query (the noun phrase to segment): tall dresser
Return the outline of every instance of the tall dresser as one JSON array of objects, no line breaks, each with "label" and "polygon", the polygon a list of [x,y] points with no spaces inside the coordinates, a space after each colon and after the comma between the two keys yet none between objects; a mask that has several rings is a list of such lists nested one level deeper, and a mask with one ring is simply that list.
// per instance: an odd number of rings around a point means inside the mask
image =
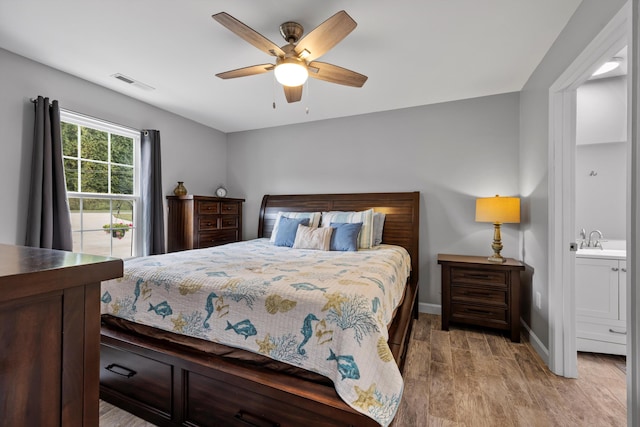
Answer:
[{"label": "tall dresser", "polygon": [[33,426],[44,427],[97,426],[99,421],[100,320],[100,281],[121,277],[123,273],[123,262],[119,259],[53,250],[0,244],[0,426]]},{"label": "tall dresser", "polygon": [[242,240],[242,208],[244,199],[222,198],[209,196],[188,195],[184,196],[167,196],[168,204],[168,252],[211,247]]}]

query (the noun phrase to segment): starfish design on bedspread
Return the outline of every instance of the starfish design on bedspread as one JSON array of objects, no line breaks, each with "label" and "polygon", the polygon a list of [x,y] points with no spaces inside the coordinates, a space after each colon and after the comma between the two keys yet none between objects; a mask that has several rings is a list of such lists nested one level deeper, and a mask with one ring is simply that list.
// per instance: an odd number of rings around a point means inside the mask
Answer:
[{"label": "starfish design on bedspread", "polygon": [[263,354],[269,355],[276,347],[276,346],[272,341],[269,334],[267,334],[264,339],[263,341],[257,340],[258,339],[255,340],[259,347],[259,352]]},{"label": "starfish design on bedspread", "polygon": [[372,383],[368,390],[363,390],[356,385],[354,389],[358,395],[358,399],[353,402],[352,401],[353,405],[357,406],[367,411],[369,407],[373,406],[376,407],[381,407],[382,403],[374,397],[376,383]]},{"label": "starfish design on bedspread", "polygon": [[339,293],[330,293],[323,296],[328,300],[322,309],[322,311],[326,311],[333,308],[338,315],[342,315],[341,306],[342,302],[346,302],[348,299]]}]

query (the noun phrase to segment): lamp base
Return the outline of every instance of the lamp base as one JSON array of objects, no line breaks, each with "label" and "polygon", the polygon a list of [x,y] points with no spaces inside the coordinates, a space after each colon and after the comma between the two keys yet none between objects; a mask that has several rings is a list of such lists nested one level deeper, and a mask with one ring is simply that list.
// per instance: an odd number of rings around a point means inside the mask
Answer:
[{"label": "lamp base", "polygon": [[488,260],[489,261],[495,263],[504,263],[508,260],[507,259],[498,254],[495,254],[487,258]]}]

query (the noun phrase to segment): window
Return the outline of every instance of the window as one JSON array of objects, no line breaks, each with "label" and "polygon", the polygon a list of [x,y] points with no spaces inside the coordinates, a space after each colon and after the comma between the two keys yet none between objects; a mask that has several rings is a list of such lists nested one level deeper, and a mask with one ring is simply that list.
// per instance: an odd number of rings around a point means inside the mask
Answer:
[{"label": "window", "polygon": [[64,165],[73,236],[73,251],[92,254],[125,258],[136,255],[139,230],[139,159],[140,135],[138,131],[66,111],[61,111],[61,128]]}]

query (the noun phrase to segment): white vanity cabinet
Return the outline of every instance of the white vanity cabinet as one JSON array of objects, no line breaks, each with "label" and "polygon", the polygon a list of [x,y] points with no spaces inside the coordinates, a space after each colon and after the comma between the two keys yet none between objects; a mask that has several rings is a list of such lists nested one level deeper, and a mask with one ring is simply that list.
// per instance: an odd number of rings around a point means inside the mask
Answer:
[{"label": "white vanity cabinet", "polygon": [[576,257],[575,279],[576,287],[577,343],[577,350],[582,351],[625,355],[626,351],[626,260],[606,258]]}]

